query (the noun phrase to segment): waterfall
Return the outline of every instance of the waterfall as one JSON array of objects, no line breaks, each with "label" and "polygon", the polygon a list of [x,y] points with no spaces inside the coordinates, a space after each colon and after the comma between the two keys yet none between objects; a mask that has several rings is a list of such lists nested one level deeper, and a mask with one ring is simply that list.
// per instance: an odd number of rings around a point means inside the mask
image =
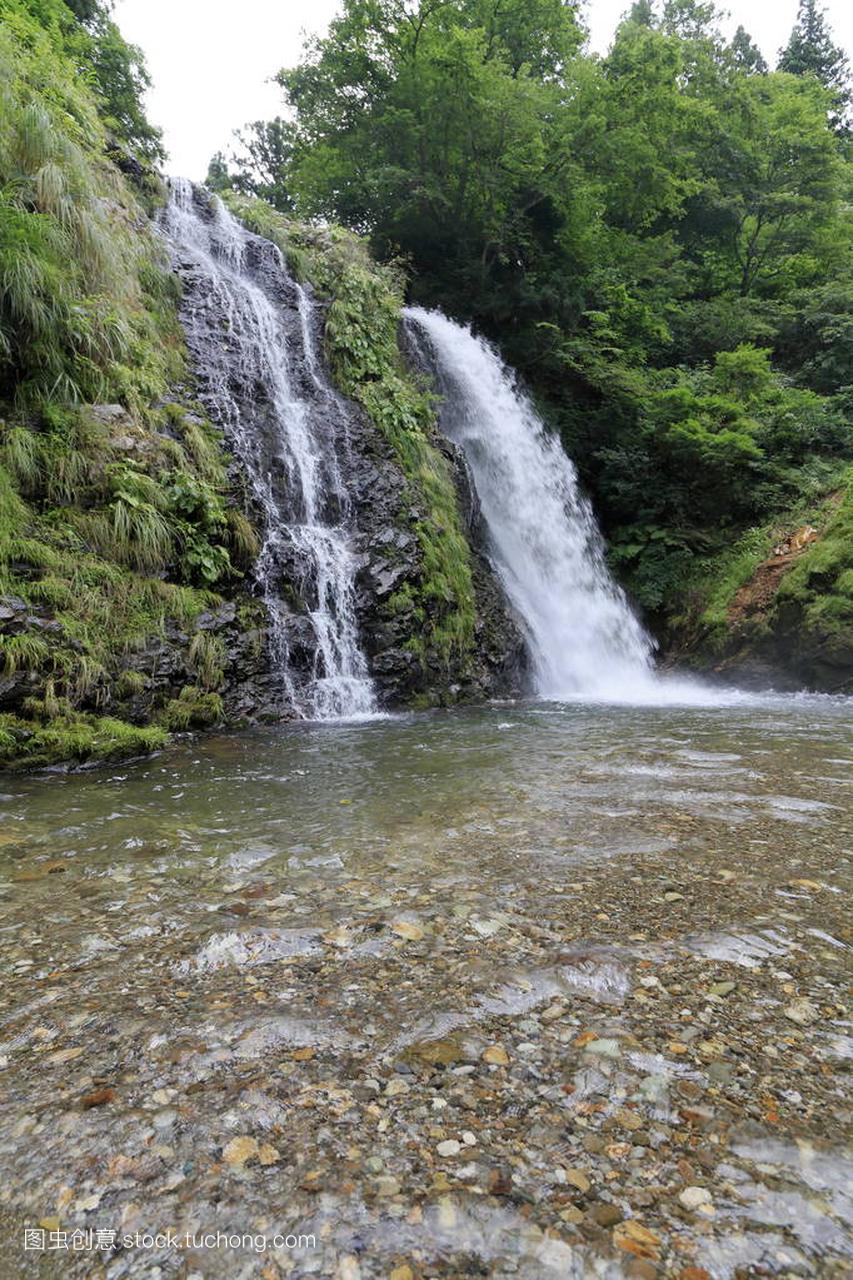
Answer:
[{"label": "waterfall", "polygon": [[289,276],[279,248],[247,231],[214,196],[183,179],[174,179],[163,225],[184,290],[181,317],[198,377],[200,400],[242,465],[262,527],[262,544],[255,573],[270,619],[273,657],[281,679],[281,701],[308,719],[362,718],[376,713],[374,690],[359,642],[355,608],[356,557],[349,499],[339,463],[347,447],[347,407],[325,378],[315,345],[319,324],[313,297]]},{"label": "waterfall", "polygon": [[647,699],[655,681],[651,660],[652,644],[607,569],[602,541],[590,504],[580,491],[575,468],[490,345],[440,313],[411,307],[406,313],[422,357],[434,373],[441,396],[441,427],[463,451],[471,472],[485,522],[493,565],[525,627],[537,694],[555,700],[580,696],[618,700]]}]

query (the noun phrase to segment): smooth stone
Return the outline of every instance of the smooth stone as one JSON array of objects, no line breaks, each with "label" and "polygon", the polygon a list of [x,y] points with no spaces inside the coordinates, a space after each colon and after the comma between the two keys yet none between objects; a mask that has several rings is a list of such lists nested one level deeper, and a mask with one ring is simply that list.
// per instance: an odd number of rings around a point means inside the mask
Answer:
[{"label": "smooth stone", "polygon": [[685,1188],[679,1195],[679,1201],[686,1208],[692,1211],[699,1209],[701,1206],[710,1204],[712,1198],[708,1189],[700,1186],[693,1185]]},{"label": "smooth stone", "polygon": [[620,1057],[621,1050],[618,1040],[605,1038],[592,1041],[584,1047],[584,1053],[591,1055],[612,1058]]}]

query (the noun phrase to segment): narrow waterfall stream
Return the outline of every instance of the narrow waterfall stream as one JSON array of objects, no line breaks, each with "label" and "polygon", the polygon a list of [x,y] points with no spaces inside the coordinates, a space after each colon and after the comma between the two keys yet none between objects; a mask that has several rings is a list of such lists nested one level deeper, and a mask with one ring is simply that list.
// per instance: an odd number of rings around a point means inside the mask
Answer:
[{"label": "narrow waterfall stream", "polygon": [[538,695],[550,699],[583,696],[617,700],[649,699],[657,682],[651,666],[652,644],[607,569],[602,539],[590,504],[580,491],[576,470],[555,437],[550,435],[492,346],[437,311],[409,308],[406,313],[422,357],[434,374],[442,397],[441,424],[448,437],[461,447],[469,465],[487,528],[492,562],[525,627]]},{"label": "narrow waterfall stream", "polygon": [[[306,290],[289,276],[278,248],[244,229],[216,198],[184,179],[175,179],[163,223],[184,288],[182,320],[199,379],[201,400],[239,459],[250,481],[253,500],[262,517],[262,546],[255,574],[270,616],[274,654],[282,681],[282,704],[311,719],[359,718],[376,713],[375,695],[359,640],[354,605],[355,558],[352,547],[351,507],[341,464],[347,441],[347,408],[325,378],[315,348],[317,325],[314,302]],[[302,609],[294,607],[287,584],[297,584]]]}]

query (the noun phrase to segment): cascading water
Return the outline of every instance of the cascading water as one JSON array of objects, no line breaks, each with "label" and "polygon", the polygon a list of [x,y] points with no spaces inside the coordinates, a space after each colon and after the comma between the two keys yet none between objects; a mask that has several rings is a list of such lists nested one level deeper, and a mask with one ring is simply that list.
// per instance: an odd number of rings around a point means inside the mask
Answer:
[{"label": "cascading water", "polygon": [[492,346],[438,312],[410,307],[406,315],[415,332],[415,340],[442,393],[441,424],[447,436],[462,448],[470,468],[487,529],[492,562],[525,626],[537,692],[549,700],[583,696],[619,700],[646,700],[656,682],[651,663],[652,644],[607,570],[602,540],[590,505],[580,491],[575,468],[556,439],[550,435]]},{"label": "cascading water", "polygon": [[[184,288],[182,320],[199,379],[201,400],[228,440],[250,481],[254,502],[262,516],[263,540],[255,574],[270,616],[274,659],[281,674],[283,699],[302,715],[313,719],[362,718],[376,713],[374,690],[358,639],[354,585],[357,562],[353,551],[350,503],[339,465],[339,451],[347,442],[347,408],[325,378],[315,348],[316,319],[313,299],[289,276],[278,248],[244,229],[214,196],[183,179],[175,179],[163,223]],[[304,606],[302,611],[291,606],[285,584],[292,584]]]}]

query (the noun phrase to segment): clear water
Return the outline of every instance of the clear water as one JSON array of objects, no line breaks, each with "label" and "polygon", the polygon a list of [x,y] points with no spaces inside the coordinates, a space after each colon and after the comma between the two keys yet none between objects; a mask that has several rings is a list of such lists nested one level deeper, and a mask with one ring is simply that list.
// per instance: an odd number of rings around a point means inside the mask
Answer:
[{"label": "clear water", "polygon": [[[178,272],[194,286],[188,290],[181,315],[200,380],[200,397],[240,459],[262,521],[264,538],[255,573],[270,617],[284,703],[310,719],[367,718],[376,712],[374,691],[359,640],[355,608],[356,557],[353,550],[351,508],[344,478],[348,411],[325,378],[316,351],[317,320],[313,298],[289,276],[278,248],[245,230],[218,200],[183,179],[173,179],[164,225]],[[298,673],[292,660],[294,638],[301,645],[298,621],[283,589],[284,578],[295,576],[307,600],[314,656],[307,680]],[[294,302],[299,323],[288,327],[287,319]]]},{"label": "clear water", "polygon": [[[734,706],[641,708],[549,703],[506,705],[342,725],[302,723],[177,745],[154,759],[82,774],[3,779],[0,801],[0,945],[5,973],[0,1033],[0,1224],[17,1228],[57,1212],[68,1226],[317,1232],[317,1248],[287,1258],[294,1275],[384,1277],[403,1260],[430,1276],[628,1276],[632,1256],[589,1213],[607,1203],[653,1230],[666,1275],[691,1262],[724,1279],[760,1264],[774,1273],[842,1275],[848,1259],[841,1140],[842,1058],[850,1041],[842,991],[849,966],[850,702],[839,698],[752,698]],[[177,1262],[169,1251],[123,1254],[107,1275],[257,1276],[262,1262],[245,1249],[220,1249]],[[232,1138],[248,1134],[277,1148],[275,1165],[231,1169],[221,1154]],[[676,1197],[696,1182],[711,1189],[714,1216],[685,1213]],[[462,1057],[445,1069],[422,1065],[433,1042],[460,1044]],[[93,1259],[67,1257],[40,1275],[87,1275]],[[443,1160],[436,1144],[472,1130],[475,1144]],[[803,1027],[783,1012],[796,999],[808,1000],[815,1018]],[[483,1064],[485,1046],[506,1046],[507,1069]],[[78,1100],[106,1086],[116,1097],[87,1111]],[[583,1194],[566,1181],[566,1168],[586,1171],[592,1188]],[[619,1128],[626,1109],[645,1130],[640,1143]],[[714,983],[734,982],[730,995],[713,996]],[[488,1190],[499,1174],[510,1190]]]}]

